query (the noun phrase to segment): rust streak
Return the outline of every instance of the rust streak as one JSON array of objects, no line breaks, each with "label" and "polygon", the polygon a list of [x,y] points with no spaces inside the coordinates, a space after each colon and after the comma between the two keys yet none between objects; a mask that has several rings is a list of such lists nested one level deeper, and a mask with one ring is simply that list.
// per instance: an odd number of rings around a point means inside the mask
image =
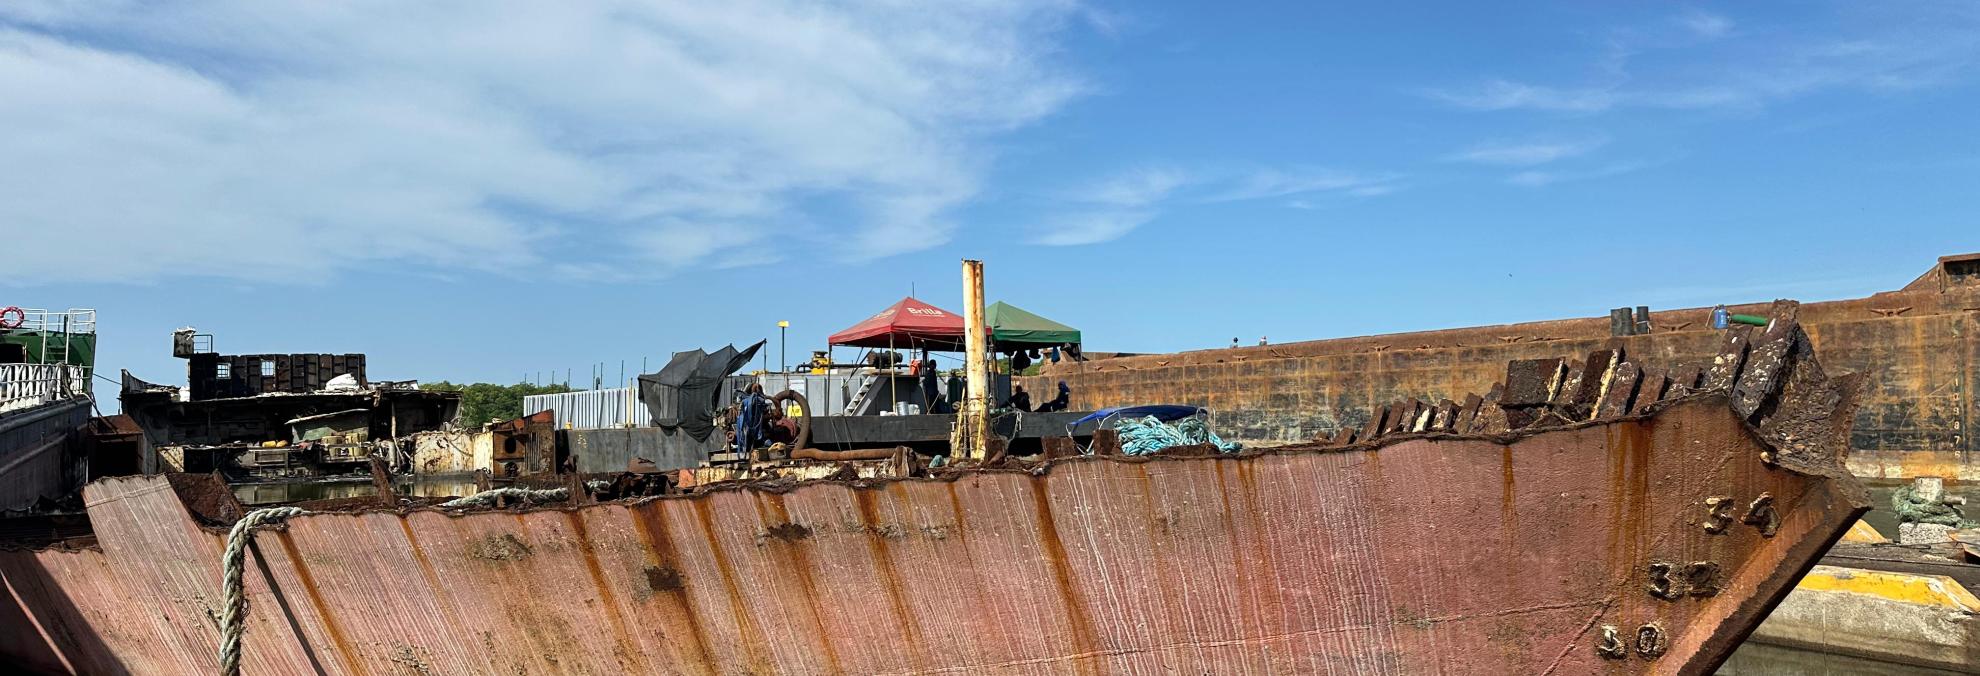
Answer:
[{"label": "rust streak", "polygon": [[[1055,523],[1046,484],[1048,477],[1033,477],[1030,487],[1040,531],[1040,541],[1045,547],[1058,592],[1064,604],[1067,618],[1071,626],[1074,648],[1083,654],[1099,654],[1095,633],[1078,600],[1069,561]],[[1098,673],[1097,667],[1090,662],[1078,663],[1080,673]]]},{"label": "rust streak", "polygon": [[1501,502],[1502,523],[1509,541],[1517,536],[1517,524],[1516,480],[1513,463],[1513,453],[1510,445],[1501,444],[1502,479]]},{"label": "rust streak", "polygon": [[616,596],[612,591],[592,544],[592,539],[580,515],[574,512],[562,512],[573,531],[579,551],[612,627],[618,661],[621,668],[625,668],[628,662],[635,664],[643,664],[638,651],[627,643],[630,636],[624,619],[621,614]]},{"label": "rust streak", "polygon": [[924,645],[918,621],[905,597],[885,538],[876,527],[880,522],[879,511],[874,503],[875,497],[874,490],[854,489],[853,496],[862,520],[864,536],[892,608],[900,623],[900,629],[904,638],[903,652],[909,656],[915,670],[923,669],[920,646]]},{"label": "rust streak", "polygon": [[767,504],[774,517],[773,532],[793,532],[797,534],[787,539],[773,536],[770,541],[786,541],[779,547],[789,558],[789,568],[800,586],[811,618],[811,626],[819,630],[812,635],[819,637],[818,643],[830,673],[844,673],[835,649],[829,639],[823,638],[828,630],[820,604],[823,600],[817,590],[812,563],[805,539],[807,530],[791,521],[782,494],[778,493],[758,494],[759,505]]},{"label": "rust streak", "polygon": [[286,531],[273,531],[294,568],[299,580],[331,639],[340,659],[347,669],[354,669],[359,663],[358,657],[348,639],[338,625],[328,605],[325,601],[299,551]]},{"label": "rust streak", "polygon": [[401,515],[397,522],[406,538],[410,551],[421,570],[423,576],[430,588],[436,593],[445,588],[441,584],[439,576],[421,547],[407,519]]},{"label": "rust streak", "polygon": [[733,569],[717,538],[707,502],[703,500],[694,500],[689,502],[711,552],[716,568],[720,572],[731,609],[730,615],[736,620],[738,633],[751,672],[767,673],[772,671],[767,660],[768,647],[767,640],[756,627],[748,613],[747,606],[736,583]]},{"label": "rust streak", "polygon": [[[1238,538],[1239,531],[1235,519],[1225,467],[1231,461],[1219,459],[1212,464],[1218,478],[1217,489],[1222,508],[1221,516],[1226,532],[1231,539],[1231,544],[1234,549],[1239,545]],[[1253,562],[1245,561],[1233,567],[1239,592],[1247,597],[1253,596],[1247,592],[1253,589],[1249,571]],[[1255,598],[1232,599],[1241,604],[1252,616],[1251,620],[1261,619],[1257,611]],[[1240,619],[1240,627],[1244,624]]]},{"label": "rust streak", "polygon": [[956,489],[955,482],[945,482],[945,484],[954,515],[953,521],[956,535],[960,541],[967,543],[965,510]]},{"label": "rust streak", "polygon": [[1650,460],[1651,444],[1640,422],[1631,421],[1618,424],[1616,428],[1622,437],[1625,455],[1629,466],[1629,497],[1632,503],[1628,508],[1629,561],[1640,561],[1646,554],[1647,540],[1654,535],[1649,526],[1651,500],[1650,485]]},{"label": "rust streak", "polygon": [[[666,517],[658,503],[645,503],[628,508],[628,513],[633,519],[646,546],[650,562],[677,571],[684,564],[666,529]],[[705,671],[713,664],[704,631],[700,625],[698,613],[684,584],[677,584],[653,591],[662,591],[674,597],[690,633],[694,650],[694,664],[699,666]]]},{"label": "rust streak", "polygon": [[[442,584],[441,579],[425,552],[414,532],[406,515],[397,515],[396,520],[406,538],[408,546],[437,605],[443,606],[443,622],[457,622],[461,615],[453,597],[446,592],[447,587]],[[484,653],[479,656],[485,660],[481,663],[492,669],[492,656]]]}]

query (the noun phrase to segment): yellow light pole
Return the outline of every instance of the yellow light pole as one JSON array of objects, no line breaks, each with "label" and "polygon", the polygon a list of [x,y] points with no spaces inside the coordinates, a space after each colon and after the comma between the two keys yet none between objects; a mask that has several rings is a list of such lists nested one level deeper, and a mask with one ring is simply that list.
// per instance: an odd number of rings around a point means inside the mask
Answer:
[{"label": "yellow light pole", "polygon": [[790,325],[789,321],[781,320],[776,324],[780,329],[780,371],[788,373],[787,356],[787,330]]}]

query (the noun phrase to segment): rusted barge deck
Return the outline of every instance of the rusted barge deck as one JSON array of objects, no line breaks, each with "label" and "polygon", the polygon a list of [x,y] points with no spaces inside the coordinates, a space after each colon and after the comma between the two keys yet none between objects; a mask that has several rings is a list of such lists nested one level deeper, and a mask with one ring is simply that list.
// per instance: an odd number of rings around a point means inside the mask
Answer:
[{"label": "rusted barge deck", "polygon": [[[255,535],[249,573],[245,673],[1527,673],[1710,673],[1868,506],[1840,463],[1851,417],[1848,387],[1823,375],[1788,307],[1764,333],[1733,333],[1719,363],[1697,375],[1654,371],[1612,352],[1577,363],[1515,363],[1505,388],[1466,403],[1398,404],[1362,431],[1333,441],[1238,455],[1086,456],[876,481],[722,485],[691,495],[515,511],[387,510],[307,514]],[[0,553],[0,652],[34,670],[89,673],[200,673],[216,669],[223,522],[237,515],[230,499],[188,504],[197,482],[163,476],[102,480],[85,490],[97,545]]]}]

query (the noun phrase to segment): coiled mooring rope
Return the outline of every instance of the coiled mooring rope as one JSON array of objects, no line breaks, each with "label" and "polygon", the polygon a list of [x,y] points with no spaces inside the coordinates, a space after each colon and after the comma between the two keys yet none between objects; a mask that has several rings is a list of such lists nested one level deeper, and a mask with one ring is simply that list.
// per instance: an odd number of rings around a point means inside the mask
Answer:
[{"label": "coiled mooring rope", "polygon": [[457,508],[477,506],[491,506],[497,498],[507,498],[532,503],[560,501],[566,500],[570,497],[569,488],[537,489],[529,489],[510,487],[489,489],[470,496],[455,499],[439,504],[441,508]]},{"label": "coiled mooring rope", "polygon": [[221,620],[222,641],[219,656],[222,676],[236,676],[240,673],[241,641],[244,630],[246,603],[243,581],[246,548],[253,530],[262,526],[276,524],[307,512],[297,507],[274,507],[261,509],[248,513],[231,528],[223,558],[224,604]]},{"label": "coiled mooring rope", "polygon": [[1915,487],[1907,485],[1894,490],[1891,501],[1893,509],[1900,522],[1943,525],[1958,529],[1976,527],[1976,521],[1965,519],[1963,512],[1958,505],[1963,504],[1964,500],[1957,498],[1942,498],[1936,501],[1928,501],[1918,495]]},{"label": "coiled mooring rope", "polygon": [[1210,444],[1223,453],[1231,453],[1242,449],[1242,444],[1225,441],[1209,430],[1208,426],[1199,418],[1186,418],[1173,425],[1166,424],[1151,415],[1138,419],[1122,419],[1114,426],[1120,436],[1122,453],[1128,455],[1145,455],[1176,446]]}]

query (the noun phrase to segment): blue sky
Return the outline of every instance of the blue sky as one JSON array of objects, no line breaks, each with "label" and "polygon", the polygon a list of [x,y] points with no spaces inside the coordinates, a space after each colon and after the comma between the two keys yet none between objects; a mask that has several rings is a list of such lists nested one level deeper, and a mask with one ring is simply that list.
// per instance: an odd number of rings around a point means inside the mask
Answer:
[{"label": "blue sky", "polygon": [[186,324],[216,335],[221,352],[366,351],[373,377],[511,382],[542,372],[659,360],[676,350],[770,337],[789,319],[792,359],[910,291],[939,306],[959,305],[959,258],[987,260],[989,295],[1083,328],[1093,350],[1161,351],[1387,332],[1604,314],[1608,307],[1850,297],[1901,287],[1940,255],[1980,250],[1972,215],[1980,210],[1980,7],[1965,3],[1561,4],[1080,3],[1056,0],[982,0],[954,3],[627,2],[519,3],[276,3],[243,1],[164,3],[13,2],[0,16],[0,238],[8,254],[0,305],[99,308],[103,367],[166,383],[184,380],[168,334]]}]

